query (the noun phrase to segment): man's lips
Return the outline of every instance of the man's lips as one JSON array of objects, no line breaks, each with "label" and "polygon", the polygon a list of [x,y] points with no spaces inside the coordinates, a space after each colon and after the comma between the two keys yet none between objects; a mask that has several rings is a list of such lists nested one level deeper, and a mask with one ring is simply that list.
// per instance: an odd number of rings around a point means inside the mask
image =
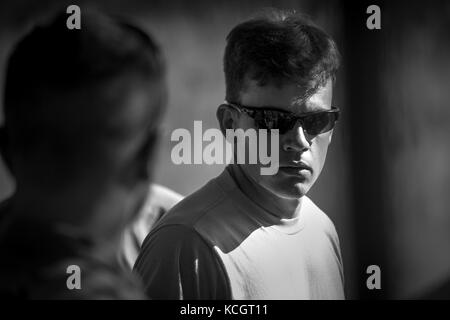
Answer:
[{"label": "man's lips", "polygon": [[311,167],[305,163],[301,162],[299,163],[283,165],[280,165],[279,169],[281,170],[290,171],[294,171],[307,170],[311,172],[313,171]]}]

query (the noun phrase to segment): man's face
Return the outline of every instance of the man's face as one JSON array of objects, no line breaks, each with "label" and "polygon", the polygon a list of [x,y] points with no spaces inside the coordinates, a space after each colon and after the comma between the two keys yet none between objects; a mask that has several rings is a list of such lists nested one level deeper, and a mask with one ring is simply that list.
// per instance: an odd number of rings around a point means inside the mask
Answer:
[{"label": "man's face", "polygon": [[[152,176],[154,155],[157,146],[158,134],[158,120],[160,112],[155,111],[164,106],[166,93],[165,83],[152,83],[147,86],[129,89],[129,93],[124,99],[122,103],[127,105],[122,114],[118,114],[118,123],[129,131],[126,137],[114,144],[109,151],[111,167],[111,182],[109,190],[109,200],[105,200],[106,204],[110,203],[109,211],[122,207],[125,221],[134,219],[148,195],[148,190]],[[115,92],[127,92],[119,87]]]},{"label": "man's face", "polygon": [[[122,231],[123,226],[133,220],[148,196],[148,190],[150,186],[154,154],[157,146],[159,112],[155,111],[164,105],[166,88],[164,83],[135,82],[133,78],[118,79],[107,87],[103,101],[105,105],[93,116],[97,121],[97,127],[91,128],[91,144],[97,148],[91,156],[90,164],[86,164],[82,171],[83,178],[74,188],[71,196],[82,200],[93,208],[89,217],[91,226],[97,226],[98,234],[110,236],[116,235]],[[110,110],[109,114],[105,114],[104,110]]]},{"label": "man's face", "polygon": [[[333,130],[312,136],[303,131],[299,120],[292,129],[284,134],[280,134],[279,147],[279,171],[273,175],[261,175],[261,164],[246,164],[241,166],[245,173],[261,186],[278,196],[289,199],[297,199],[306,194],[319,176],[325,162],[327,151],[332,135]],[[332,95],[332,83],[330,79],[326,85],[320,88],[316,93],[305,100],[298,99],[306,92],[294,84],[287,84],[280,87],[270,84],[262,86],[251,80],[241,94],[241,104],[245,106],[260,107],[274,107],[301,115],[305,113],[331,109]],[[238,127],[244,129],[255,128],[253,119],[241,112],[238,122]]]}]

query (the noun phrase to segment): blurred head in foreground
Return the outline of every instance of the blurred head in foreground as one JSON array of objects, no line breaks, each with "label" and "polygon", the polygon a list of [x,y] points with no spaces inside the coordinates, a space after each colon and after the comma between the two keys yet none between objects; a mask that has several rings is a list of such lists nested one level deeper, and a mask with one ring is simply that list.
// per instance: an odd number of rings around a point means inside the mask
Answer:
[{"label": "blurred head in foreground", "polygon": [[16,181],[15,193],[5,206],[7,213],[2,215],[3,230],[10,230],[15,221],[27,221],[44,229],[54,224],[67,235],[83,239],[93,244],[103,244],[103,254],[113,254],[114,248],[124,226],[132,220],[147,196],[152,170],[152,161],[158,137],[158,124],[166,102],[165,68],[160,49],[148,35],[137,27],[98,13],[82,11],[80,29],[69,30],[66,25],[67,14],[61,13],[48,25],[36,27],[15,46],[8,62],[4,93],[4,108],[5,122],[1,129],[0,142],[2,155]]}]

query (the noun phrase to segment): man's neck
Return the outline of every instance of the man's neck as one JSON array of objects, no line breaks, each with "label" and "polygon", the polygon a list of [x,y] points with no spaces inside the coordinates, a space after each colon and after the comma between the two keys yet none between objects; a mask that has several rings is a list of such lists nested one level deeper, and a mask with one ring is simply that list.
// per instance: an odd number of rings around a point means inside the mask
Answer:
[{"label": "man's neck", "polygon": [[302,205],[302,198],[296,199],[288,199],[280,196],[270,191],[259,184],[252,178],[246,174],[244,170],[237,164],[229,165],[228,169],[232,175],[235,181],[243,193],[257,203],[262,203],[266,210],[277,216],[280,219],[291,219],[299,217]]}]

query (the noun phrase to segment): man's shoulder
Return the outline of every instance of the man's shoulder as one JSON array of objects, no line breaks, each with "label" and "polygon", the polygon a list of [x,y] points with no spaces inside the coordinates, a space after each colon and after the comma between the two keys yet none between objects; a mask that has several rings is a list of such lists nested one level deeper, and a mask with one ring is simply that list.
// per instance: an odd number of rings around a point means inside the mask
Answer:
[{"label": "man's shoulder", "polygon": [[[140,282],[133,276],[125,273],[117,267],[112,267],[112,263],[101,263],[95,260],[75,254],[50,261],[43,261],[33,264],[33,261],[16,261],[16,267],[5,266],[1,268],[0,281],[0,297],[16,299],[61,299],[65,300],[72,299],[144,299],[145,297]],[[76,285],[77,274],[81,274],[82,280],[82,290],[69,290],[67,280],[69,267],[72,267],[74,283]]]},{"label": "man's shoulder", "polygon": [[211,180],[203,187],[185,198],[172,208],[155,226],[147,237],[144,243],[161,243],[165,239],[164,241],[175,242],[179,244],[191,242],[203,243],[210,247],[219,246],[230,242],[230,230],[235,230],[234,234],[239,233],[237,230],[245,229],[248,224],[234,202],[233,197],[230,190],[225,190],[216,178]]},{"label": "man's shoulder", "polygon": [[196,229],[201,225],[203,221],[212,215],[219,215],[225,209],[228,198],[227,194],[220,187],[214,179],[212,179],[204,186],[179,202],[163,217],[155,228],[155,229],[159,229],[163,227],[179,225],[185,228]]},{"label": "man's shoulder", "polygon": [[188,259],[195,259],[199,257],[214,256],[212,245],[209,243],[191,226],[183,224],[164,224],[152,230],[148,235],[144,241],[138,257],[135,262],[133,269],[142,276],[146,274],[150,274],[156,272],[165,274],[179,267],[180,261],[191,261]]}]

